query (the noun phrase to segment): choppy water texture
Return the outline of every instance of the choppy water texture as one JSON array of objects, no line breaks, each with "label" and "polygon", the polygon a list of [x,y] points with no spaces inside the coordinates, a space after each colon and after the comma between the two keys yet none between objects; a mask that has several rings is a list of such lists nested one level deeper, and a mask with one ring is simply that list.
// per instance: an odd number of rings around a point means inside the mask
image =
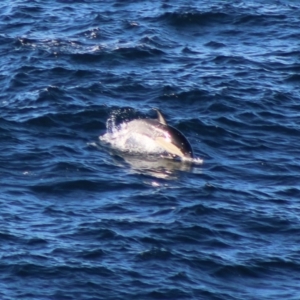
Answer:
[{"label": "choppy water texture", "polygon": [[[1,158],[0,230],[1,248],[0,299],[212,299],[229,300],[252,299],[300,299],[300,190],[299,186],[300,162],[299,156],[300,110],[299,98],[300,66],[299,38],[300,4],[296,1],[137,1],[57,0],[7,1],[0,2],[0,119]],[[145,155],[123,155],[103,146],[96,147],[99,136],[106,133],[107,120],[113,115],[123,119],[155,116],[152,107],[160,108],[171,126],[181,131],[191,143],[196,157],[204,160],[203,165],[192,165]]]}]

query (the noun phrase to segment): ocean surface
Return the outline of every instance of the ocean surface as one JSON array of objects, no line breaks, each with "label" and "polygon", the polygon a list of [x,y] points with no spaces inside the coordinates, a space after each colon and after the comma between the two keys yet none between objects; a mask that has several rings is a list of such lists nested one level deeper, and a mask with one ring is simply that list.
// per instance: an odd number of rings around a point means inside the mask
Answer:
[{"label": "ocean surface", "polygon": [[[273,299],[300,300],[300,24],[300,2],[291,0],[253,1],[179,0],[169,1],[29,0],[5,0],[0,3],[0,243],[0,299],[56,300],[139,299],[190,299],[224,300]],[[193,147],[195,159],[204,162],[191,164],[142,153],[127,153],[101,145],[100,137],[105,135],[113,119],[124,123],[136,118],[156,118],[152,108],[159,108],[169,124],[183,133]]]}]

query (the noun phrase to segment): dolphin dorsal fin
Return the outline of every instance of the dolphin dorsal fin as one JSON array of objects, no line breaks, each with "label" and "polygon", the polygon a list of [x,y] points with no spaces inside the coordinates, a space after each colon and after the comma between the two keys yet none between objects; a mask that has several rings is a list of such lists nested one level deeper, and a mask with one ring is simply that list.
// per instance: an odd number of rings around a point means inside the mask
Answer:
[{"label": "dolphin dorsal fin", "polygon": [[160,123],[164,125],[168,125],[167,124],[165,119],[159,110],[155,108],[153,108],[157,113],[157,118]]}]

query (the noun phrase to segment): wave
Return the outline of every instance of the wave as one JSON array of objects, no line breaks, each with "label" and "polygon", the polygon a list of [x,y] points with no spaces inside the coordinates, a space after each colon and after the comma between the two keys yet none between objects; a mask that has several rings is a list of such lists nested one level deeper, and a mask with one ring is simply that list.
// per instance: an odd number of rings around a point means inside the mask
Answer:
[{"label": "wave", "polygon": [[226,13],[218,12],[205,12],[195,11],[189,12],[191,11],[184,12],[186,11],[182,11],[178,12],[167,12],[162,14],[159,18],[162,21],[166,21],[171,24],[175,26],[184,26],[195,25],[200,26],[209,25],[212,23],[224,23],[230,21],[231,23],[230,15],[229,17]]},{"label": "wave", "polygon": [[[237,26],[244,25],[252,25],[256,27],[274,25],[277,23],[283,23],[287,18],[286,14],[281,13],[280,9],[276,10],[273,9],[262,11],[259,6],[252,5],[247,5],[242,8],[235,5],[226,4],[216,6],[212,6],[203,10],[201,10],[191,7],[182,7],[173,12],[167,11],[162,14],[157,18],[161,21],[166,22],[174,26],[212,26],[233,25]],[[289,10],[293,13],[292,9]]]}]

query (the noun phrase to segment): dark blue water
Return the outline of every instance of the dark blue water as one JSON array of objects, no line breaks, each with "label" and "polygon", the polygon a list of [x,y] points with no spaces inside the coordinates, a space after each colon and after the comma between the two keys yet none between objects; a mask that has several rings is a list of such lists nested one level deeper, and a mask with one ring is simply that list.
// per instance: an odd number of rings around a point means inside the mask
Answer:
[{"label": "dark blue water", "polygon": [[[17,0],[0,2],[0,181],[1,185],[0,202],[0,299],[59,299],[212,299],[216,300],[265,299],[300,299],[300,157],[300,92],[300,4],[296,1],[154,1]],[[123,118],[142,117],[154,118],[153,106],[163,112],[169,124],[181,131],[190,141],[196,157],[204,160],[202,165],[187,165],[180,162],[136,155],[117,154],[106,148],[93,146],[106,131],[107,120],[113,115]]]}]

